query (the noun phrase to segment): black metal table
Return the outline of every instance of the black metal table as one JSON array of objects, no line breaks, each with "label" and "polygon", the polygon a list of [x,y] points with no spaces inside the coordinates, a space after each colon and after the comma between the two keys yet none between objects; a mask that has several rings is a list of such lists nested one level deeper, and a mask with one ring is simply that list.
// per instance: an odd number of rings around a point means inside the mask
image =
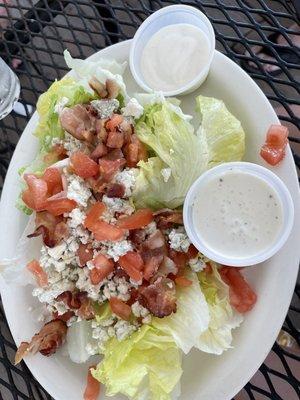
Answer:
[{"label": "black metal table", "polygon": [[[243,67],[255,80],[277,110],[282,123],[290,125],[291,130],[290,141],[298,171],[300,167],[300,87],[299,83],[300,71],[300,49],[296,47],[291,39],[300,19],[300,0],[280,0],[276,1],[248,0],[198,0],[192,1],[129,0],[125,1],[113,0],[72,0],[68,1],[52,0],[1,0],[0,5],[0,56],[14,68],[20,80],[22,88],[20,102],[13,113],[0,122],[0,187],[1,189],[12,153],[22,132],[34,109],[38,96],[47,89],[54,79],[62,77],[67,70],[62,55],[63,49],[68,48],[75,57],[85,58],[100,49],[112,44],[132,37],[142,21],[154,11],[164,6],[179,3],[194,5],[207,14],[214,26],[217,42],[217,48]],[[235,400],[257,399],[288,400],[299,400],[300,358],[299,338],[300,316],[300,284],[295,289],[293,300],[282,331],[270,354],[254,377],[235,398]],[[18,368],[13,365],[15,346],[5,319],[4,311],[0,308],[0,399],[52,399],[34,379],[23,362]],[[270,35],[279,32],[286,40],[289,50],[289,58],[282,58],[282,46],[272,42]],[[263,45],[265,51],[274,58],[271,62],[265,60],[253,50],[255,45]],[[267,71],[267,64],[281,68],[276,76]]]}]

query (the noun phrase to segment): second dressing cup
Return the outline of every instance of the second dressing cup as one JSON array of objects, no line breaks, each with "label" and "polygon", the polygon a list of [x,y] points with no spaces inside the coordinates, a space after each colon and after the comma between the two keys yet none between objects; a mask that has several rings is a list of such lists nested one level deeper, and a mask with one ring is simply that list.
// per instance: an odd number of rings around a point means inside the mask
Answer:
[{"label": "second dressing cup", "polygon": [[[153,90],[145,81],[141,69],[141,58],[144,47],[152,36],[161,29],[167,26],[182,23],[193,25],[202,31],[206,36],[209,42],[209,56],[206,65],[201,69],[196,77],[185,85],[175,90],[161,92],[166,96],[173,96],[190,93],[199,87],[204,81],[208,74],[213,57],[215,48],[215,37],[213,28],[209,20],[204,13],[193,7],[182,5],[176,5],[163,8],[153,14],[144,21],[137,31],[133,39],[130,51],[130,57],[129,62],[132,75],[139,86],[144,90],[151,93]],[[175,42],[173,46],[177,46]]]}]

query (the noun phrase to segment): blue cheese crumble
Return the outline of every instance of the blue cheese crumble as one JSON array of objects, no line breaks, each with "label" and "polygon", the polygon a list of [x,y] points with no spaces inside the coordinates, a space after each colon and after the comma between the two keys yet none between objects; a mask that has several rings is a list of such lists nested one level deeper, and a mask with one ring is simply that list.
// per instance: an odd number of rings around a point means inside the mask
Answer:
[{"label": "blue cheese crumble", "polygon": [[183,252],[187,252],[191,243],[183,227],[179,227],[179,228],[174,229],[173,228],[169,234],[169,243],[171,248],[176,251]]}]

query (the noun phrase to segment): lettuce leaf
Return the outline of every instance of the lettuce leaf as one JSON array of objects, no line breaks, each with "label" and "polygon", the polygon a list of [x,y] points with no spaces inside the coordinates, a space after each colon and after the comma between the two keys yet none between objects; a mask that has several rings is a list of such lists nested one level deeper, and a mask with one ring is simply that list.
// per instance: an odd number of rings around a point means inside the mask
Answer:
[{"label": "lettuce leaf", "polygon": [[90,358],[90,354],[88,353],[86,348],[88,344],[92,344],[94,342],[96,345],[96,340],[92,338],[92,326],[91,328],[92,320],[83,320],[74,323],[68,328],[66,340],[67,344],[67,349],[71,360],[76,363],[84,363]]},{"label": "lettuce leaf", "polygon": [[171,337],[158,329],[144,325],[140,330],[136,332],[128,338],[120,342],[114,338],[108,342],[103,352],[104,358],[92,372],[94,377],[106,386],[107,396],[113,396],[119,393],[123,394],[134,400],[150,399],[157,400],[170,400],[173,389],[176,388],[182,374],[181,363],[181,353]]},{"label": "lettuce leaf", "polygon": [[245,134],[239,120],[234,117],[227,109],[223,101],[213,98],[199,96],[196,98],[197,108],[201,116],[201,124],[196,134],[204,141],[206,141],[209,155],[208,169],[223,162],[240,161],[244,155],[245,149]]},{"label": "lettuce leaf", "polygon": [[172,336],[178,347],[186,354],[198,343],[199,337],[202,333],[206,331],[209,325],[209,309],[205,298],[200,288],[198,278],[196,274],[191,271],[187,277],[194,283],[190,286],[185,288],[177,288],[176,294],[177,300],[177,312],[167,317],[161,319],[157,318],[152,318],[152,325],[155,327]]},{"label": "lettuce leaf", "polygon": [[86,89],[79,83],[74,80],[74,78],[68,77],[55,81],[46,92],[39,97],[37,104],[37,111],[39,115],[39,122],[34,135],[39,138],[42,150],[48,150],[51,146],[52,138],[63,138],[64,133],[59,121],[59,114],[55,111],[55,107],[62,99],[66,99],[64,105],[70,107],[76,104],[86,103],[96,97],[94,94],[86,91]]},{"label": "lettuce leaf", "polygon": [[200,335],[196,347],[202,351],[209,353],[220,355],[226,350],[232,347],[231,345],[232,339],[232,330],[238,327],[243,322],[243,316],[232,308],[229,302],[229,287],[223,281],[218,271],[216,264],[210,261],[212,268],[212,273],[208,273],[203,271],[198,274],[201,288],[205,296],[209,309],[210,322],[207,330]]},{"label": "lettuce leaf", "polygon": [[[185,119],[180,116],[166,100],[146,107],[143,115],[138,121],[135,127],[135,130],[140,140],[147,145],[153,156],[147,162],[141,161],[139,164],[140,169],[133,195],[135,203],[137,207],[147,207],[157,208],[164,207],[175,208],[181,205],[188,190],[191,185],[195,180],[205,169],[207,165],[207,154],[205,146],[201,138],[194,135],[192,125]],[[161,171],[166,169],[170,169],[171,174],[167,182]]]}]

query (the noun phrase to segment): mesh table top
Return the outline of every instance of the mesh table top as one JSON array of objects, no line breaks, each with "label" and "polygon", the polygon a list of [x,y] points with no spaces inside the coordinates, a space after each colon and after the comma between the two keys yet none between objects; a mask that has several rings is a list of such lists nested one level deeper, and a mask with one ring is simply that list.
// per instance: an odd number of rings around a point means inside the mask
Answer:
[{"label": "mesh table top", "polygon": [[[182,2],[178,1],[142,0],[72,0],[68,1],[52,0],[1,0],[0,5],[0,56],[15,69],[21,83],[21,94],[19,108],[0,122],[0,189],[2,186],[11,156],[22,132],[34,110],[39,95],[45,91],[56,78],[61,78],[67,71],[62,54],[63,49],[68,48],[74,57],[84,58],[109,45],[132,37],[142,21],[154,11],[166,5],[183,3],[196,6],[210,18],[215,30],[218,49],[237,63],[254,78],[271,102],[283,124],[287,124],[290,129],[290,142],[298,171],[300,167],[300,102],[299,98],[300,52],[295,44],[300,38],[299,22],[300,18],[300,0],[280,0],[276,1],[250,0],[194,0]],[[299,399],[300,359],[299,337],[300,317],[300,284],[295,287],[294,296],[282,330],[272,350],[257,373],[234,400],[262,399],[283,400],[295,400]],[[1,307],[0,312],[0,399],[52,399],[33,377],[23,362],[17,368],[13,364],[15,347]],[[263,46],[262,52],[258,51],[255,46]]]}]

